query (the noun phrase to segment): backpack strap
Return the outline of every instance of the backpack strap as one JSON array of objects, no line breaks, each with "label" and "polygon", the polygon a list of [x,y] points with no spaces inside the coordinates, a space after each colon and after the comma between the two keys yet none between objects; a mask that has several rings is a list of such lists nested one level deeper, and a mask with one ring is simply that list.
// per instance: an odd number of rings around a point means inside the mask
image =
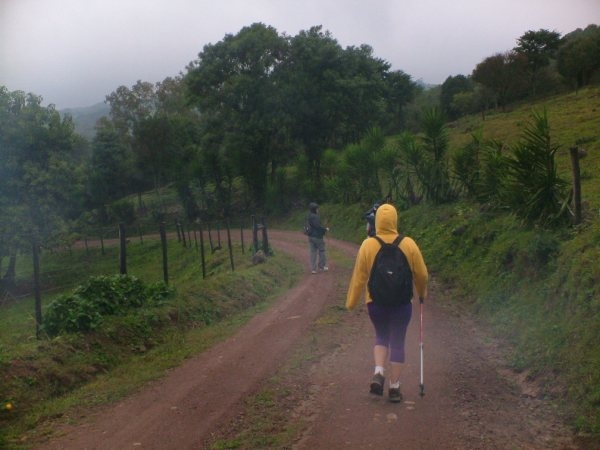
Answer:
[{"label": "backpack strap", "polygon": [[[401,234],[399,234],[394,240],[391,244],[391,245],[398,246],[402,240],[405,236]],[[381,246],[384,246],[386,243],[377,235],[372,236],[379,242]]]},{"label": "backpack strap", "polygon": [[371,237],[375,238],[378,241],[381,247],[382,247],[386,244],[385,243],[379,236],[375,235]]}]

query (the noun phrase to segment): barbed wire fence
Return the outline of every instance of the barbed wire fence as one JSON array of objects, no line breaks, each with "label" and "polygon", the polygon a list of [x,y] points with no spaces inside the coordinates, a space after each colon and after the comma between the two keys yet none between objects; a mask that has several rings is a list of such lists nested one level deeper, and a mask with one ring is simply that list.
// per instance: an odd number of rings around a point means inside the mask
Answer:
[{"label": "barbed wire fence", "polygon": [[[71,234],[78,236],[52,245],[39,242],[37,238],[31,235],[22,235],[23,240],[31,243],[31,252],[21,250],[18,255],[20,259],[30,258],[31,264],[21,263],[12,280],[8,275],[11,261],[5,275],[3,262],[6,257],[0,257],[0,274],[4,275],[0,280],[0,307],[11,302],[33,297],[35,305],[36,334],[39,338],[42,321],[42,295],[54,292],[65,292],[81,284],[90,276],[89,265],[83,264],[68,264],[54,268],[46,268],[41,255],[45,253],[72,255],[74,248],[90,256],[94,250],[99,250],[101,257],[118,258],[114,265],[108,265],[116,269],[105,269],[103,275],[118,273],[124,275],[128,273],[129,262],[127,248],[137,239],[142,246],[145,242],[160,240],[160,258],[162,281],[166,284],[170,283],[169,266],[169,246],[175,244],[194,251],[198,257],[200,273],[204,280],[208,275],[207,264],[208,254],[213,255],[227,248],[230,270],[235,271],[234,248],[232,234],[239,232],[239,248],[242,254],[246,254],[246,234],[250,229],[252,256],[261,250],[266,255],[270,255],[267,227],[264,218],[258,219],[252,214],[249,225],[242,220],[238,220],[238,226],[233,229],[228,219],[217,221],[182,221],[177,218],[169,222],[163,221],[159,222],[155,230],[138,224],[118,224],[118,226],[90,229]],[[63,276],[66,272],[70,273],[68,277]]]}]

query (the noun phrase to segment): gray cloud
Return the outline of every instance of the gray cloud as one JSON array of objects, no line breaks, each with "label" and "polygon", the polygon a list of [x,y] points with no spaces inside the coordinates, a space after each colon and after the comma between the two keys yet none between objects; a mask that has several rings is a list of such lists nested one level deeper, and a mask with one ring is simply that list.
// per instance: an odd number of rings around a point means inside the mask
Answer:
[{"label": "gray cloud", "polygon": [[138,79],[155,82],[184,71],[188,63],[196,58],[205,44],[218,42],[227,34],[236,34],[242,27],[261,21],[290,36],[318,24],[329,30],[342,46],[370,44],[376,56],[391,62],[393,70],[402,70],[413,77],[431,83],[441,83],[450,75],[469,74],[482,58],[514,48],[518,37],[528,30],[551,29],[564,34],[592,23],[600,24],[600,8],[597,0],[373,0],[224,0],[218,2],[201,0],[0,0],[0,85],[6,85],[9,90],[22,90],[41,95],[47,103],[55,103],[59,108],[85,106],[98,102],[121,85],[132,86]]}]

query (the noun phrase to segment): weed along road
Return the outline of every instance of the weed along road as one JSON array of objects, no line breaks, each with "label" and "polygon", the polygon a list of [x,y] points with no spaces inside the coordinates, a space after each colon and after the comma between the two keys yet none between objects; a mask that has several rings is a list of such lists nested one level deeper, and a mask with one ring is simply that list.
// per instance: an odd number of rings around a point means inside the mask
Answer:
[{"label": "weed along road", "polygon": [[[364,305],[353,312],[343,311],[346,290],[358,246],[328,238],[326,243],[330,258],[329,273],[307,274],[267,310],[254,317],[232,337],[199,355],[129,398],[78,419],[76,425],[60,425],[54,437],[39,445],[39,449],[193,449],[212,448],[369,449],[576,449],[569,431],[554,408],[537,395],[536,387],[508,369],[503,360],[501,347],[440,290],[434,279],[430,285],[430,297],[424,307],[424,397],[419,396],[419,314],[416,304],[407,340],[407,363],[402,381],[403,403],[393,405],[385,397],[372,397],[368,391],[373,368],[372,357],[373,334]],[[289,253],[306,266],[308,255],[307,239],[299,232],[270,231],[269,240],[276,254],[266,264],[275,263],[277,251]],[[252,413],[257,395],[266,391],[283,393],[280,400],[268,405],[265,414],[280,412],[278,421],[258,425],[260,414]],[[261,433],[282,435],[275,446],[258,444]]]}]

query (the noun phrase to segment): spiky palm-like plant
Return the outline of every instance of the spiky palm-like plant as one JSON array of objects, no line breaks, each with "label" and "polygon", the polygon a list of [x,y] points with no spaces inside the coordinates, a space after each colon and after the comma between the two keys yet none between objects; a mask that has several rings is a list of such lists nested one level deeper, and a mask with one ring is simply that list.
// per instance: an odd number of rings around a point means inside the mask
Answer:
[{"label": "spiky palm-like plant", "polygon": [[517,216],[532,224],[547,226],[568,222],[568,183],[558,175],[555,159],[555,155],[559,147],[551,142],[550,130],[546,110],[542,113],[534,112],[532,121],[525,127],[522,141],[515,146],[512,157],[508,159],[508,168],[505,198],[507,204]]}]

